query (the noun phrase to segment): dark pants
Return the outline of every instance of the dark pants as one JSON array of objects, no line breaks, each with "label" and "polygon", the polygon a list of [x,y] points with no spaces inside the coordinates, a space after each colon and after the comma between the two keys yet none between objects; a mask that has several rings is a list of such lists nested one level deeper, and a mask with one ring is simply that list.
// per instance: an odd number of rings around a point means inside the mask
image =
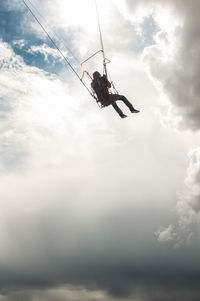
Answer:
[{"label": "dark pants", "polygon": [[111,103],[113,107],[120,116],[121,118],[124,115],[122,111],[118,106],[116,102],[118,100],[119,100],[123,101],[126,106],[130,109],[130,111],[134,110],[134,109],[133,105],[129,102],[125,96],[117,94],[110,94],[109,97],[110,105]]}]

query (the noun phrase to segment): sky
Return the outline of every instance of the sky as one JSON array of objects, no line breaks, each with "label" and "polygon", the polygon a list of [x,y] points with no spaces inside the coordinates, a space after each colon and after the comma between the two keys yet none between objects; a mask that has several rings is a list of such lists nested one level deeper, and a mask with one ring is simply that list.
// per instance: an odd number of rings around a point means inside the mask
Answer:
[{"label": "sky", "polygon": [[[0,301],[80,301],[166,301],[170,300],[193,301],[200,300],[200,260],[199,255],[200,213],[200,50],[199,20],[200,0],[115,0],[97,1],[106,58],[111,61],[107,67],[119,93],[126,96],[141,113],[132,115],[123,103],[117,102],[128,118],[122,120],[112,107],[100,109],[88,92],[54,47],[23,2],[19,0],[2,0],[0,6],[0,203]],[[102,71],[102,60],[100,52],[80,68],[80,63],[101,49],[94,0],[25,0],[37,17],[79,75],[86,69],[90,74],[96,70]],[[84,77],[87,87],[91,83]]]}]

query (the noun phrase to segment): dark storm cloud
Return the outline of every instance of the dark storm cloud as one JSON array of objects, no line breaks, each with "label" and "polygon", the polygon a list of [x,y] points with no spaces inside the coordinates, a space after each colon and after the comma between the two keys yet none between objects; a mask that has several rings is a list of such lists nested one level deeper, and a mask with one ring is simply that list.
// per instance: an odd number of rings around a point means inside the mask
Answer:
[{"label": "dark storm cloud", "polygon": [[[106,216],[97,219],[88,217],[87,222],[82,220],[79,215],[75,217],[69,207],[63,204],[55,210],[54,201],[55,195],[48,199],[52,204],[52,208],[45,209],[39,213],[30,213],[21,220],[21,225],[17,222],[20,217],[20,209],[12,217],[12,226],[7,219],[9,226],[10,237],[17,239],[18,243],[12,250],[12,256],[1,263],[1,270],[0,279],[1,291],[8,295],[14,290],[26,291],[34,289],[42,290],[67,284],[79,287],[84,287],[90,290],[100,290],[105,291],[111,297],[125,300],[132,296],[148,300],[170,300],[171,296],[187,296],[191,301],[196,300],[200,293],[199,285],[200,275],[200,268],[198,264],[199,246],[174,249],[168,246],[157,245],[156,240],[152,239],[152,220],[155,219],[153,212],[146,215],[135,213],[131,210],[115,210]],[[144,219],[148,219],[149,224],[144,224]],[[137,232],[134,231],[137,226]]]}]

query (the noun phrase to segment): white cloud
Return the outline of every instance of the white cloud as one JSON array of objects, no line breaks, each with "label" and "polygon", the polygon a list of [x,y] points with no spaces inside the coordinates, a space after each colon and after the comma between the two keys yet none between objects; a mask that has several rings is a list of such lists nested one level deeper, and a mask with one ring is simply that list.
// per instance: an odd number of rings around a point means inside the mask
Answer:
[{"label": "white cloud", "polygon": [[151,77],[161,84],[162,91],[167,94],[170,101],[173,106],[171,112],[171,117],[172,121],[177,116],[181,117],[179,118],[178,127],[187,128],[194,130],[199,130],[200,125],[199,120],[200,107],[199,104],[200,95],[198,87],[199,87],[199,54],[198,47],[199,41],[198,22],[196,17],[191,18],[191,14],[195,16],[197,11],[199,10],[199,1],[194,1],[191,3],[184,1],[182,7],[179,1],[175,1],[172,5],[171,13],[167,18],[168,22],[163,24],[163,20],[162,15],[167,13],[164,9],[160,18],[160,10],[158,10],[156,19],[162,31],[157,34],[156,45],[150,47],[145,50],[144,61],[148,66]]},{"label": "white cloud", "polygon": [[16,66],[20,66],[22,63],[22,61],[20,57],[15,56],[13,57],[12,55],[13,53],[11,48],[5,43],[0,40],[0,64],[1,68],[10,68],[10,67],[14,68]]},{"label": "white cloud", "polygon": [[[54,57],[56,62],[56,59],[60,61],[63,59],[57,49],[54,49],[49,47],[45,44],[44,44],[40,46],[31,46],[29,50],[26,52],[31,53],[40,53],[44,55],[44,58],[46,62],[49,62],[49,56]],[[66,56],[67,56],[67,52],[66,51],[62,51],[63,55]]]},{"label": "white cloud", "polygon": [[15,45],[21,49],[26,45],[26,41],[23,39],[19,39],[21,40],[16,40],[11,43],[14,45]]},{"label": "white cloud", "polygon": [[181,228],[183,230],[189,226],[194,223],[199,223],[200,213],[200,148],[199,148],[192,150],[189,154],[189,167],[187,172],[187,176],[185,182],[185,189],[182,194],[181,193],[180,199],[177,205],[177,210],[180,217],[179,224]]},{"label": "white cloud", "polygon": [[[47,74],[40,70],[34,67],[29,67],[25,65],[21,57],[15,55],[10,47],[4,43],[0,43],[1,55],[1,70],[0,74],[1,82],[1,110],[2,108],[1,117],[3,122],[1,126],[1,138],[2,142],[1,147],[3,154],[1,158],[2,165],[10,161],[10,165],[14,165],[17,160],[16,156],[22,158],[27,152],[30,153],[33,145],[46,137],[51,137],[56,133],[62,135],[62,130],[66,125],[65,120],[73,118],[73,113],[69,118],[71,100],[70,96],[66,94],[67,88],[57,77]],[[55,124],[59,125],[59,127],[55,127]]]},{"label": "white cloud", "polygon": [[[200,44],[199,35],[199,19],[198,15],[199,7],[199,1],[194,0],[190,2],[177,0],[175,1],[166,1],[152,0],[147,2],[142,0],[136,1],[126,1],[127,7],[123,4],[123,14],[130,22],[141,21],[145,16],[152,15],[160,30],[155,37],[156,45],[145,48],[144,57],[144,61],[149,71],[151,77],[155,84],[160,84],[160,92],[166,94],[172,106],[169,111],[169,115],[171,122],[180,128],[195,130],[199,130],[200,125],[199,120],[200,107],[199,78],[199,60],[200,62],[199,51]],[[174,123],[173,119],[176,119],[176,123]]]},{"label": "white cloud", "polygon": [[198,228],[200,220],[200,158],[200,149],[198,148],[192,150],[189,154],[189,166],[187,171],[187,175],[185,181],[185,187],[181,193],[179,193],[179,198],[177,203],[176,210],[178,217],[177,223],[171,224],[167,227],[160,230],[155,233],[157,237],[159,242],[163,242],[171,240],[175,240],[175,245],[180,246],[180,244],[187,242],[187,243],[191,243],[191,239],[195,239],[198,234]]},{"label": "white cloud", "polygon": [[[199,63],[200,59],[198,50],[200,45],[199,34],[199,23],[198,12],[200,7],[199,1],[194,0],[189,3],[188,1],[165,1],[163,7],[163,1],[152,0],[147,3],[139,0],[140,1],[126,1],[127,5],[123,10],[125,17],[129,20],[133,22],[134,20],[132,12],[134,11],[141,19],[148,15],[152,15],[160,29],[155,38],[156,44],[146,48],[143,55],[143,60],[148,70],[150,77],[156,86],[163,95],[160,99],[160,106],[165,105],[165,110],[160,110],[163,124],[170,124],[180,129],[189,129],[195,131],[200,129],[200,121],[199,116],[200,112],[199,73]],[[160,230],[156,233],[159,241],[175,240],[179,243],[190,240],[194,234],[199,222],[199,161],[198,157],[199,149],[197,141],[196,148],[189,154],[190,162],[187,177],[185,183],[185,189],[179,197],[177,205],[178,222]],[[129,7],[129,12],[126,8]]]},{"label": "white cloud", "polygon": [[157,237],[159,242],[162,242],[174,240],[175,236],[176,238],[176,233],[174,231],[174,227],[171,223],[167,228],[163,228],[158,231],[155,233]]}]

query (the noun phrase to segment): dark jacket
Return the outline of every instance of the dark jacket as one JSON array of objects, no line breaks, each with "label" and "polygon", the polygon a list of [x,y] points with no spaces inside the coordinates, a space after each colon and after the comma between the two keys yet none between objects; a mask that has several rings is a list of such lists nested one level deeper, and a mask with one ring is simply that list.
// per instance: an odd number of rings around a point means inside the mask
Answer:
[{"label": "dark jacket", "polygon": [[110,82],[108,80],[104,74],[103,76],[97,79],[94,79],[91,84],[92,89],[93,89],[97,96],[99,102],[100,101],[103,105],[107,105],[109,100],[109,89],[111,86]]}]

